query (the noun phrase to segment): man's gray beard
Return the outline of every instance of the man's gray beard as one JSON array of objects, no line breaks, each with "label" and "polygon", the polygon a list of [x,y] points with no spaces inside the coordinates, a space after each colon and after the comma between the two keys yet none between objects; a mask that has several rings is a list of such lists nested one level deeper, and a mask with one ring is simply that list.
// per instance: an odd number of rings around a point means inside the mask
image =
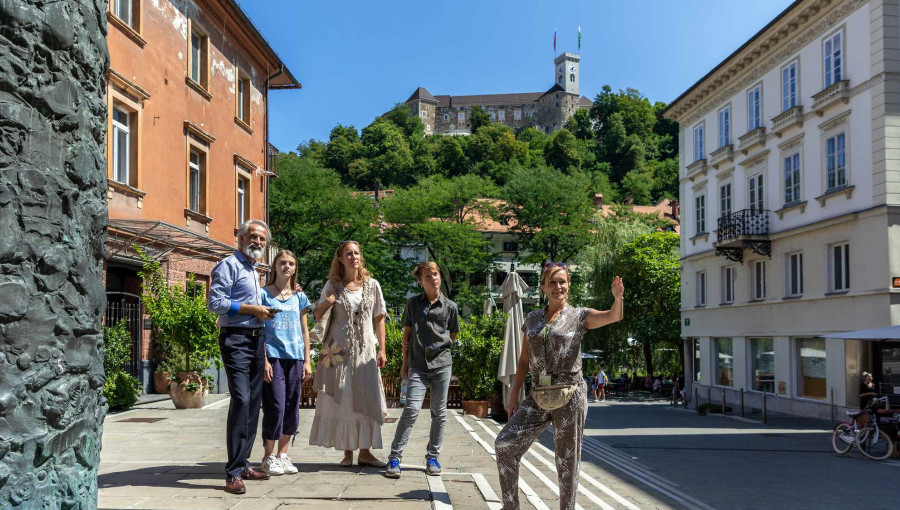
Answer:
[{"label": "man's gray beard", "polygon": [[250,245],[243,247],[243,253],[250,258],[254,260],[257,260],[263,257],[265,251],[261,248],[253,249]]}]

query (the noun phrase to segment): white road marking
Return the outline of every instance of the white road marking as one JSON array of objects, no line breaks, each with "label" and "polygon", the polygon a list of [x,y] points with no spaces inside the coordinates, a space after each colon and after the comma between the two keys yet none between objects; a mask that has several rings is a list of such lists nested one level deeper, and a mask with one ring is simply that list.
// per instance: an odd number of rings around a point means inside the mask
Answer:
[{"label": "white road marking", "polygon": [[432,493],[432,508],[435,510],[452,510],[453,507],[443,482],[440,476],[426,476],[430,492]]},{"label": "white road marking", "polygon": [[223,407],[225,403],[229,403],[230,401],[230,397],[228,397],[209,404],[204,405],[201,409],[218,409],[219,407]]}]

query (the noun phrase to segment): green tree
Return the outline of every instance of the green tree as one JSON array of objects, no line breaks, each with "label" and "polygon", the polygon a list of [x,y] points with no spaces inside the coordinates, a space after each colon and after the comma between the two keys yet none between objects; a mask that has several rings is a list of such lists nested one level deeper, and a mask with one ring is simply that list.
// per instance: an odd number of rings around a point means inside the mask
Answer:
[{"label": "green tree", "polygon": [[366,255],[365,246],[377,238],[378,233],[376,228],[377,212],[370,197],[360,194],[354,194],[350,188],[342,184],[337,173],[319,166],[312,160],[288,153],[279,155],[278,166],[279,178],[272,181],[270,197],[270,224],[274,243],[278,246],[293,251],[298,258],[297,271],[298,281],[312,299],[318,298],[318,292],[328,273],[334,250],[340,241],[351,239],[359,241]]},{"label": "green tree", "polygon": [[476,133],[481,127],[488,126],[492,123],[489,114],[485,112],[481,106],[476,105],[471,108],[470,114],[471,132]]},{"label": "green tree", "polygon": [[622,193],[626,196],[631,196],[635,205],[650,205],[653,200],[652,194],[654,187],[654,181],[653,176],[649,171],[635,169],[628,172],[623,179],[621,184]]},{"label": "green tree", "polygon": [[522,168],[515,172],[502,190],[501,195],[506,204],[502,206],[501,216],[519,236],[520,244],[532,253],[525,259],[526,262],[559,261],[569,261],[589,241],[592,224],[596,214],[592,199],[590,178],[581,172],[566,176],[545,166],[529,168]]},{"label": "green tree", "polygon": [[575,114],[566,121],[564,127],[574,135],[578,140],[594,140],[596,136],[590,109],[582,108],[575,112]]},{"label": "green tree", "polygon": [[448,179],[437,176],[421,180],[417,185],[404,190],[398,190],[394,196],[386,198],[382,205],[385,221],[392,226],[391,233],[397,246],[420,246],[426,250],[429,259],[435,261],[441,266],[443,286],[447,295],[454,299],[466,290],[481,286],[482,282],[470,281],[470,275],[484,273],[491,259],[489,245],[477,228],[474,217],[492,214],[491,203],[483,199],[494,194],[495,187],[488,179],[472,175],[467,175]]},{"label": "green tree", "polygon": [[339,124],[330,132],[329,141],[321,155],[322,162],[325,166],[334,170],[339,174],[344,182],[350,182],[350,164],[355,160],[363,156],[363,146],[356,128],[352,126],[343,126]]},{"label": "green tree", "polygon": [[[589,244],[580,252],[577,261],[587,281],[586,290],[586,305],[598,309],[605,310],[612,307],[613,299],[610,288],[613,279],[617,274],[614,266],[624,246],[639,236],[653,232],[654,228],[632,218],[627,220],[622,214],[599,219],[595,226],[595,232]],[[599,329],[589,331],[586,336],[584,350],[588,352],[597,352],[601,360],[612,371],[633,370],[641,360],[641,352],[628,343],[628,330],[622,321]],[[626,319],[632,312],[630,304],[626,301]],[[626,280],[626,297],[630,291],[630,282]],[[620,207],[629,211],[631,207]],[[620,210],[614,205],[614,211]]]},{"label": "green tree", "polygon": [[468,169],[467,161],[461,144],[458,137],[450,136],[438,136],[437,149],[437,163],[439,171],[445,176],[452,177],[467,173]]},{"label": "green tree", "polygon": [[403,103],[397,103],[392,109],[376,120],[373,124],[381,121],[385,121],[389,122],[402,130],[406,138],[411,138],[417,135],[424,136],[424,125],[419,117],[413,114],[411,108],[407,105]]},{"label": "green tree", "polygon": [[581,169],[582,156],[581,146],[579,141],[568,129],[559,129],[550,136],[550,140],[544,150],[544,158],[547,164],[563,172],[570,173]]},{"label": "green tree", "polygon": [[654,371],[653,360],[653,350],[662,345],[680,350],[680,286],[679,236],[672,232],[656,232],[642,235],[622,247],[613,265],[613,272],[624,280],[626,289],[626,313],[622,325],[641,346],[643,351],[646,373],[652,376]]},{"label": "green tree", "polygon": [[375,183],[379,183],[383,187],[389,187],[403,180],[409,173],[413,164],[413,157],[407,137],[402,129],[391,122],[383,121],[376,121],[363,130],[361,139],[366,151],[367,161],[367,174],[358,176],[356,184],[363,189],[372,189]]}]

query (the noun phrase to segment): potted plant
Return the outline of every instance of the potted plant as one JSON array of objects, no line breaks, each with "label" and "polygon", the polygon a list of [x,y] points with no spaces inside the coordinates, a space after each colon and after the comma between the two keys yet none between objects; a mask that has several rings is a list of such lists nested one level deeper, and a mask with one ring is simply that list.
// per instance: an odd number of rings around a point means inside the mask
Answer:
[{"label": "potted plant", "polygon": [[[158,262],[151,259],[139,250],[144,266],[139,274],[143,280],[143,300],[146,311],[151,316],[152,332],[155,342],[163,351],[163,368],[170,373],[168,391],[176,408],[195,408],[202,407],[205,393],[209,387],[201,373],[212,366],[221,367],[215,315],[208,311],[203,293],[190,296],[181,285],[168,285]],[[195,289],[193,278],[189,278],[186,288]]]},{"label": "potted plant", "polygon": [[489,316],[480,316],[461,322],[459,334],[453,348],[453,371],[458,379],[464,412],[482,418],[487,416],[496,379],[503,338],[503,330],[506,320],[505,314],[497,313]]}]

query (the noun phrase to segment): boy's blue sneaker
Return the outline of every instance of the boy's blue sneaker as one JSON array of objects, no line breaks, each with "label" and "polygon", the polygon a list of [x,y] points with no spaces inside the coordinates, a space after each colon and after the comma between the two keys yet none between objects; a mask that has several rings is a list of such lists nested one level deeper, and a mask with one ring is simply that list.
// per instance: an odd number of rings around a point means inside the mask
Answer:
[{"label": "boy's blue sneaker", "polygon": [[437,459],[432,458],[427,460],[426,469],[426,474],[431,475],[439,475],[441,472],[441,466]]},{"label": "boy's blue sneaker", "polygon": [[394,458],[389,460],[385,473],[385,477],[395,478],[399,478],[401,475],[401,471],[400,464],[398,459]]}]

